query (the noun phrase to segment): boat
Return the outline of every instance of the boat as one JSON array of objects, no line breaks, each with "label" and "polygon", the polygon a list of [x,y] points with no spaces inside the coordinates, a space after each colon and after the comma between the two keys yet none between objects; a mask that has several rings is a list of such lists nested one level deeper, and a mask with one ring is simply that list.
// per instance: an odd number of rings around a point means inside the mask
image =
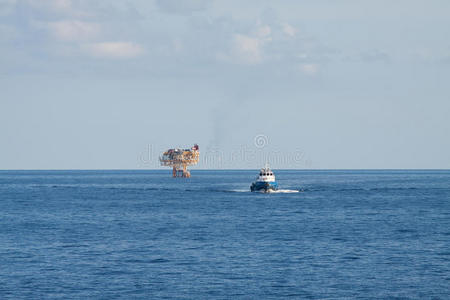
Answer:
[{"label": "boat", "polygon": [[260,192],[269,193],[278,190],[278,184],[276,181],[274,173],[270,169],[267,164],[265,167],[261,169],[259,174],[255,181],[250,187],[251,192]]}]

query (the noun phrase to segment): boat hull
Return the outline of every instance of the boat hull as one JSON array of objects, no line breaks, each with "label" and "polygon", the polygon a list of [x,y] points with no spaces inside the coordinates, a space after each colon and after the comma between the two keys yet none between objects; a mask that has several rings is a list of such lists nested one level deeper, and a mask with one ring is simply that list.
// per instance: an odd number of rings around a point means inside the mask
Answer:
[{"label": "boat hull", "polygon": [[257,181],[253,183],[252,184],[250,188],[252,192],[270,192],[275,191],[278,189],[278,185],[276,181],[269,182],[263,181]]}]

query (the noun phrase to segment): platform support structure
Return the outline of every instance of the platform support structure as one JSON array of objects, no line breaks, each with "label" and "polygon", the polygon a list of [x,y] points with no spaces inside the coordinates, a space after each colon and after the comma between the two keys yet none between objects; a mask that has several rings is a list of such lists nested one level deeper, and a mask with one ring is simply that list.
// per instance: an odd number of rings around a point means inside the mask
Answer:
[{"label": "platform support structure", "polygon": [[182,164],[182,165],[173,166],[173,170],[172,174],[174,178],[177,177],[189,178],[191,177],[190,173],[187,169],[187,165],[186,164]]}]

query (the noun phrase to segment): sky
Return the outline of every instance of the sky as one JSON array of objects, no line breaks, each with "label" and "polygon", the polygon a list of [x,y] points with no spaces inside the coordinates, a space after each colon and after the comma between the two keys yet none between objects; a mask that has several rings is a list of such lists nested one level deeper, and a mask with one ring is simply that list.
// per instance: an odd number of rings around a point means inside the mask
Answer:
[{"label": "sky", "polygon": [[393,169],[450,168],[450,2],[446,0],[319,0],[246,0],[0,0],[0,169],[160,169],[158,157],[165,149],[199,144],[201,153],[198,169],[258,168],[267,161],[276,169]]}]

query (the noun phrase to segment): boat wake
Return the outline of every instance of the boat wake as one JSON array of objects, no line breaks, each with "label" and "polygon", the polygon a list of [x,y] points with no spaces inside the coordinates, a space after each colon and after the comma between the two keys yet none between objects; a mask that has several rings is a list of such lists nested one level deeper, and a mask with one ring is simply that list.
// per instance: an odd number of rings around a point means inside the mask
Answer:
[{"label": "boat wake", "polygon": [[[277,190],[269,190],[266,192],[262,191],[258,191],[255,193],[269,193],[273,194],[288,193],[298,193],[302,191],[300,190],[283,189],[279,189]],[[250,193],[251,191],[247,189],[235,189],[233,190],[229,190],[230,192],[245,193]]]},{"label": "boat wake", "polygon": [[299,190],[282,189],[278,189],[280,190],[272,191],[270,192],[273,193],[298,193],[301,191]]},{"label": "boat wake", "polygon": [[226,190],[229,192],[244,193],[248,193],[252,192],[248,189],[234,189],[232,190]]}]

